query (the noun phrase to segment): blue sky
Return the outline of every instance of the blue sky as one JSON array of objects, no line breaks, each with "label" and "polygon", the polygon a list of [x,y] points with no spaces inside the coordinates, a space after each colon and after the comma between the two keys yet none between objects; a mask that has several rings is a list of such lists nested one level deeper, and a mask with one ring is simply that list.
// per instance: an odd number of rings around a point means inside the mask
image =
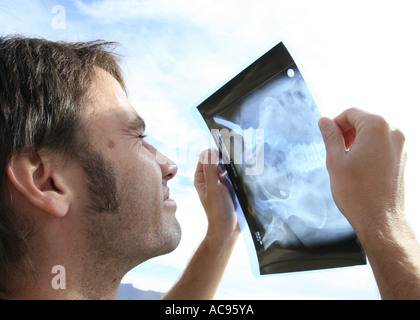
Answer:
[{"label": "blue sky", "polygon": [[[183,238],[178,249],[170,254],[153,259],[132,270],[124,279],[143,289],[165,291],[176,281],[206,231],[206,219],[193,186],[192,180],[198,155],[201,150],[211,146],[211,141],[191,115],[190,109],[207,96],[217,87],[267,49],[282,40],[287,42],[318,99],[321,112],[332,118],[348,107],[357,107],[382,115],[406,134],[409,159],[407,167],[407,216],[419,234],[420,220],[416,213],[416,188],[420,172],[416,163],[420,161],[415,139],[419,136],[416,116],[419,103],[420,46],[418,42],[419,14],[418,0],[382,1],[293,0],[144,0],[62,1],[58,0],[10,1],[0,0],[0,33],[43,37],[54,40],[80,41],[103,39],[120,42],[118,51],[124,57],[122,64],[127,79],[130,100],[140,114],[146,121],[150,141],[179,164],[179,174],[170,184],[171,194],[178,202],[177,216],[183,229]],[[220,299],[378,299],[378,294],[369,266],[319,272],[285,275],[266,278],[254,278],[251,273],[244,241],[240,238],[216,296]],[[55,6],[64,7],[65,20],[57,20],[57,11],[52,11]]]}]

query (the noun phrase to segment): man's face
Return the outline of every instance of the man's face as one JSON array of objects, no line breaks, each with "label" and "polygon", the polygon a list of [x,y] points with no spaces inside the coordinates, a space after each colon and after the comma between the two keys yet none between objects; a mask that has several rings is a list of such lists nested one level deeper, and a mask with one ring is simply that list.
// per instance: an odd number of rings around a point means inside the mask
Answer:
[{"label": "man's face", "polygon": [[[91,252],[119,260],[126,261],[128,269],[152,257],[170,252],[176,248],[179,243],[181,234],[180,226],[175,217],[176,204],[170,197],[166,182],[175,176],[177,169],[177,165],[165,157],[142,138],[145,128],[144,122],[129,103],[124,92],[119,84],[109,73],[97,68],[97,76],[92,100],[87,109],[87,117],[86,129],[91,144],[102,159],[103,169],[107,168],[107,176],[94,178],[99,183],[115,180],[115,184],[109,183],[108,187],[114,194],[116,198],[113,207],[109,204],[110,210],[95,210],[95,205],[84,213],[84,222]],[[87,209],[91,206],[87,202]],[[119,203],[116,209],[115,203]]]}]

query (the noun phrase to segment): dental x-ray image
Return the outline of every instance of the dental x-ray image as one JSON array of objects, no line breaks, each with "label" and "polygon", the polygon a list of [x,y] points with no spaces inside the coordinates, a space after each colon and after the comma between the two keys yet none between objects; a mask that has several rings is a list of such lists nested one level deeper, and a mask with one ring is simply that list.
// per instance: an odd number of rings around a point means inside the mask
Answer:
[{"label": "dental x-ray image", "polygon": [[351,227],[334,203],[325,162],[326,156],[324,144],[317,124],[321,115],[307,85],[293,59],[283,43],[279,43],[214,93],[197,107],[211,132],[220,150],[221,159],[227,170],[234,197],[239,220],[245,237],[251,236],[252,247],[248,246],[252,263],[257,265],[257,275],[262,275],[342,267],[366,264],[366,257]]}]

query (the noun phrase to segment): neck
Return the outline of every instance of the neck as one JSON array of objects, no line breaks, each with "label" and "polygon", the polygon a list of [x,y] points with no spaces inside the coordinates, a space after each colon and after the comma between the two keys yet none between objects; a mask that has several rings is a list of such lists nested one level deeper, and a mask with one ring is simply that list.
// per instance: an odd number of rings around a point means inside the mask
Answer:
[{"label": "neck", "polygon": [[83,228],[78,222],[66,221],[72,218],[71,214],[62,219],[49,220],[45,219],[42,224],[38,221],[39,227],[36,228],[31,237],[30,271],[23,274],[17,272],[14,278],[9,281],[7,288],[11,294],[6,298],[17,299],[73,299],[116,299],[122,277],[136,264],[132,261],[127,262],[122,256],[113,254],[111,249],[99,247],[103,244],[89,238],[82,232]]},{"label": "neck", "polygon": [[[104,299],[109,300],[114,300],[116,298],[121,280],[125,273],[115,267],[118,263],[92,261],[87,258],[79,259],[85,255],[72,254],[72,255],[64,254],[60,256],[51,255],[46,256],[37,255],[39,258],[33,260],[33,271],[25,274],[25,276],[17,277],[13,283],[9,291],[13,293],[9,298],[16,299],[23,299],[38,300],[43,299],[50,300],[57,299],[64,300],[68,299],[75,300],[83,299],[94,300]],[[66,260],[61,257],[68,257]]]}]

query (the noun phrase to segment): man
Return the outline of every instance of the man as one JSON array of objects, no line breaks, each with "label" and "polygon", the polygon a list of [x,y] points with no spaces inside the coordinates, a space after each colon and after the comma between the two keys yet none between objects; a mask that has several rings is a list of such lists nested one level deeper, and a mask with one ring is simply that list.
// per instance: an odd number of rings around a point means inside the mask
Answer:
[{"label": "man", "polygon": [[[115,299],[121,278],[132,268],[152,257],[172,251],[178,245],[181,232],[175,217],[176,203],[171,199],[167,182],[176,175],[177,166],[144,140],[145,125],[128,101],[124,90],[125,86],[115,56],[107,51],[108,44],[99,42],[70,44],[23,38],[1,38],[0,44],[0,161],[3,174],[0,183],[0,287],[3,298],[26,299]],[[333,120],[322,118],[319,123],[327,149],[327,162],[335,202],[354,228],[369,258],[383,298],[420,298],[420,284],[419,247],[403,215],[404,136],[397,130],[393,130],[382,118],[351,108]],[[213,297],[239,233],[237,222],[229,192],[218,179],[216,165],[207,163],[212,151],[205,151],[200,157],[195,176],[195,185],[208,218],[208,231],[181,278],[165,296],[169,299],[208,299]],[[66,269],[66,290],[55,290],[52,286],[52,268],[58,264]]]},{"label": "man", "polygon": [[[115,299],[121,279],[130,269],[151,258],[173,251],[180,241],[181,231],[175,216],[176,204],[171,198],[167,182],[176,175],[177,166],[144,140],[145,125],[127,99],[124,83],[115,56],[107,50],[110,44],[101,42],[69,44],[13,37],[0,39],[0,124],[1,130],[0,151],[2,168],[0,226],[0,280],[2,297],[13,299]],[[225,187],[218,181],[217,166],[198,163],[195,184],[208,216],[208,232],[182,277],[166,297],[172,299],[209,299],[213,296],[239,233],[231,199]],[[52,284],[54,266],[62,266],[66,271],[65,290],[56,290]]]}]

